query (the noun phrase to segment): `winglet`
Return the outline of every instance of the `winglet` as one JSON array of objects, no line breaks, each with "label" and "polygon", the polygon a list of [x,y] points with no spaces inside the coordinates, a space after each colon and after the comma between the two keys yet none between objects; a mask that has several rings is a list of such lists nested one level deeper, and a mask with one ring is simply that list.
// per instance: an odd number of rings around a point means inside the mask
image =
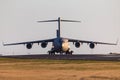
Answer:
[{"label": "winglet", "polygon": [[119,41],[119,38],[118,38],[115,45],[117,45]]},{"label": "winglet", "polygon": [[3,46],[5,46],[4,42],[2,42]]},{"label": "winglet", "polygon": [[6,44],[3,42],[2,41],[3,46],[7,46],[7,44]]}]

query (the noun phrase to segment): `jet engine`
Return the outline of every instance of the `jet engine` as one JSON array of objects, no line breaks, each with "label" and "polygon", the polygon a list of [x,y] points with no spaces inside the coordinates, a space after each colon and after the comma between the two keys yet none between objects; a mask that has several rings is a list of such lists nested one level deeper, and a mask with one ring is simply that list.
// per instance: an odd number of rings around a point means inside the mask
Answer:
[{"label": "jet engine", "polygon": [[47,47],[47,43],[46,42],[42,42],[41,45],[42,48],[46,48]]},{"label": "jet engine", "polygon": [[80,43],[79,42],[75,42],[75,47],[78,48],[80,47]]},{"label": "jet engine", "polygon": [[32,44],[31,43],[27,43],[26,46],[27,49],[31,49],[32,48]]},{"label": "jet engine", "polygon": [[91,49],[95,48],[95,45],[92,41],[89,45],[89,46]]}]

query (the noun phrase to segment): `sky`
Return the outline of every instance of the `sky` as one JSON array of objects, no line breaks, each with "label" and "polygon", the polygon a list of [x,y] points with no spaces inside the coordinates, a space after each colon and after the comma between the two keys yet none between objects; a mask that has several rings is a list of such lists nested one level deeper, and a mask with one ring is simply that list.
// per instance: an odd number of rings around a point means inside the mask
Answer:
[{"label": "sky", "polygon": [[[120,0],[0,0],[0,54],[6,55],[13,54],[17,55],[18,54],[26,54],[47,53],[47,51],[51,49],[51,43],[49,43],[46,49],[41,48],[41,46],[36,44],[34,44],[32,49],[31,50],[27,50],[25,46],[26,45],[8,46],[3,46],[2,43],[6,43],[23,42],[27,41],[40,40],[52,38],[56,37],[56,35],[57,23],[37,23],[37,21],[41,20],[52,19],[56,19],[59,17],[63,18],[61,19],[79,20],[82,22],[80,23],[61,23],[61,33],[62,37],[64,37],[83,40],[98,41],[102,42],[115,43],[119,38],[120,40]],[[111,52],[115,52],[120,53],[120,47],[118,42],[118,46],[102,45],[96,45],[95,49],[91,50],[89,47],[89,45],[85,44],[81,45],[81,47],[77,49],[72,43],[70,43],[71,49],[74,50],[74,53],[83,54],[89,53],[92,54],[106,54]]]}]

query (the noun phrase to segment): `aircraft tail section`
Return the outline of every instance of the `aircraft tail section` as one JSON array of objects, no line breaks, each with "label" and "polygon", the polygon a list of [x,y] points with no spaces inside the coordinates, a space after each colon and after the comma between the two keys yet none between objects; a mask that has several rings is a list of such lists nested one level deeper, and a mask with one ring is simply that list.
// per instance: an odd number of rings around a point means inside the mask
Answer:
[{"label": "aircraft tail section", "polygon": [[57,33],[57,37],[60,37],[60,26],[61,22],[80,22],[82,21],[70,20],[64,20],[59,17],[58,18],[57,20],[50,20],[38,21],[36,21],[40,23],[43,22],[58,22],[58,28]]},{"label": "aircraft tail section", "polygon": [[60,38],[60,35],[59,30],[56,30],[56,36]]}]

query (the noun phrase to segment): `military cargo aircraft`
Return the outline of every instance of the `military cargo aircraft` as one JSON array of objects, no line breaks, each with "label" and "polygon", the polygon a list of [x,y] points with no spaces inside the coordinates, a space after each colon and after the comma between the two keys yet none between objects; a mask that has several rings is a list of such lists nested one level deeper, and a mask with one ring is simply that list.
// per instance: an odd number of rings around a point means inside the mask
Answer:
[{"label": "military cargo aircraft", "polygon": [[103,42],[89,41],[85,40],[73,39],[61,37],[61,29],[59,28],[61,28],[60,24],[62,23],[60,22],[80,22],[82,21],[70,20],[64,20],[59,17],[57,18],[59,19],[54,20],[50,20],[38,21],[36,21],[40,23],[45,22],[57,22],[58,24],[58,29],[56,31],[56,38],[41,40],[31,41],[23,42],[15,43],[5,44],[2,45],[6,46],[15,45],[19,45],[23,44],[27,46],[26,47],[27,49],[31,49],[34,43],[38,43],[38,46],[41,42],[41,47],[44,48],[46,48],[49,42],[53,43],[52,44],[52,46],[51,50],[48,51],[49,55],[55,55],[55,53],[66,54],[70,54],[71,56],[73,52],[74,51],[70,50],[70,46],[69,43],[71,42],[76,46],[74,47],[79,48],[81,44],[86,43],[90,45],[88,46],[92,49],[94,49],[96,44],[100,44],[111,45],[117,45],[117,43],[107,43]]}]

